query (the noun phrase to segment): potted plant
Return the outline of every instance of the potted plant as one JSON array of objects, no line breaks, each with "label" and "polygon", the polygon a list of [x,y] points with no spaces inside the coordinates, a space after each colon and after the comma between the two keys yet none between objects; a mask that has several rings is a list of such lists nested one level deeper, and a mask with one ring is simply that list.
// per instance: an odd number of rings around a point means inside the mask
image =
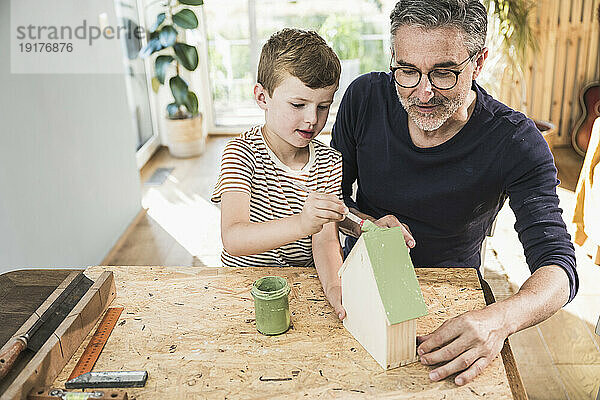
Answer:
[{"label": "potted plant", "polygon": [[198,50],[194,47],[184,42],[184,30],[198,28],[198,20],[194,12],[185,6],[203,6],[203,0],[164,0],[163,11],[158,14],[154,23],[149,29],[148,42],[140,51],[139,56],[145,59],[158,52],[154,62],[154,76],[152,80],[152,86],[155,94],[165,82],[169,74],[168,84],[174,101],[166,106],[166,128],[167,145],[171,154],[176,157],[191,157],[199,155],[204,151],[206,136],[202,128],[202,117],[198,107],[198,98],[181,75],[184,70],[193,71],[197,68],[199,61]]}]

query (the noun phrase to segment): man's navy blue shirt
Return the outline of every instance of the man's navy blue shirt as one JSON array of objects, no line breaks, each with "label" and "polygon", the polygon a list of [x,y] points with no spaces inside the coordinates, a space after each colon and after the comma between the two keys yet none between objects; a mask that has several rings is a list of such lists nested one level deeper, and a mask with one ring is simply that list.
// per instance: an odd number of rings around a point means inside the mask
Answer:
[{"label": "man's navy blue shirt", "polygon": [[[515,229],[523,246],[526,260],[531,272],[545,265],[559,265],[568,273],[572,300],[578,288],[574,249],[561,214],[556,188],[558,181],[553,158],[548,146],[533,121],[495,100],[473,81],[472,87],[477,97],[473,113],[466,125],[451,139],[435,147],[421,148],[414,145],[408,131],[408,117],[400,102],[389,74],[375,72],[358,77],[348,88],[341,103],[333,129],[331,146],[341,152],[343,157],[343,195],[346,204],[376,218],[391,214],[409,226],[417,244],[410,252],[415,266],[431,267],[456,266],[479,267],[482,241],[507,196],[516,217]],[[356,180],[359,185],[355,202],[352,198],[352,185]],[[356,240],[347,237],[346,246],[351,247]]]}]

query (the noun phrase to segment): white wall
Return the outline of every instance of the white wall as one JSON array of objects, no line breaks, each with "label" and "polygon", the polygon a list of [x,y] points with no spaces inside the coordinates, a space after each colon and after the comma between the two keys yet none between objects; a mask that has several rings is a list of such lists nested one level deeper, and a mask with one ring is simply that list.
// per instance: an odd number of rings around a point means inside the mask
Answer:
[{"label": "white wall", "polygon": [[[0,7],[0,272],[27,267],[68,267],[92,265],[101,261],[141,208],[140,182],[135,159],[135,135],[126,97],[123,74],[53,74],[39,75],[10,73],[9,46],[10,23],[9,0],[2,0]],[[112,46],[102,49],[107,60],[114,60],[121,57],[120,43],[115,40]],[[100,6],[113,10],[112,0],[100,0],[92,2],[79,2],[82,8]],[[76,14],[89,11],[56,6],[58,12]]]}]

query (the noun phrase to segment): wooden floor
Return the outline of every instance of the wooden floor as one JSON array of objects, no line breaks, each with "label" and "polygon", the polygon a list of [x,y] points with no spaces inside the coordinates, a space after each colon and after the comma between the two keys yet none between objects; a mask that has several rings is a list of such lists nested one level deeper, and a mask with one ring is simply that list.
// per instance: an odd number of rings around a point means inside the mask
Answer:
[{"label": "wooden floor", "polygon": [[[575,246],[580,284],[580,289],[574,301],[561,310],[547,321],[511,336],[511,345],[528,394],[531,399],[596,399],[600,384],[600,337],[593,332],[600,313],[600,266],[595,265],[588,253],[592,250]],[[511,210],[506,205],[499,215],[495,233],[491,240],[488,257],[491,253],[491,269],[495,271],[494,277],[505,275],[508,279],[508,287],[497,283],[491,285],[501,293],[497,297],[502,298],[515,292],[529,275],[519,241],[513,227],[515,219]],[[561,183],[558,191],[563,211],[563,216],[572,236],[574,232],[572,221],[575,199],[574,191],[583,160],[569,148],[556,148],[554,153]]]},{"label": "wooden floor", "polygon": [[[149,210],[106,264],[111,265],[201,265],[218,266],[221,247],[220,238],[219,209],[210,203],[210,194],[217,176],[222,149],[229,138],[210,137],[206,154],[198,158],[182,160],[170,157],[166,149],[160,149],[142,171],[141,178],[143,183],[160,167],[171,167],[175,169],[162,186],[143,186],[143,206]],[[582,249],[578,248],[578,268],[580,276],[580,290],[577,299],[544,323],[511,336],[511,344],[528,394],[531,399],[594,399],[600,383],[600,338],[592,332],[600,311],[600,267],[594,265]],[[486,279],[491,285],[497,299],[501,299],[515,292],[529,274],[520,244],[513,228],[514,216],[507,205],[500,213],[494,237],[490,241],[486,254]],[[570,223],[574,205],[574,191],[582,159],[569,149],[556,149],[555,154],[562,184],[559,193],[566,223]],[[329,143],[326,136],[322,141]]]}]

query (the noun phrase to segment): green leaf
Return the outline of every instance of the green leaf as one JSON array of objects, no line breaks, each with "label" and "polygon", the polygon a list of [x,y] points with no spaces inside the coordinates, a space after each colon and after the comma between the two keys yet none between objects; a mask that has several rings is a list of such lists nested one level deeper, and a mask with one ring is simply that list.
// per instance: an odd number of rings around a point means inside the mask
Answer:
[{"label": "green leaf", "polygon": [[167,111],[169,118],[174,119],[176,115],[179,110],[179,106],[178,105],[174,103],[170,103],[167,107]]},{"label": "green leaf", "polygon": [[140,50],[139,55],[142,58],[146,58],[155,52],[160,50],[164,47],[162,47],[159,39],[158,38],[154,38],[154,39],[149,40],[146,46],[145,46]]},{"label": "green leaf", "polygon": [[152,88],[154,93],[158,93],[158,91],[160,87],[161,83],[157,77],[153,77],[152,80]]},{"label": "green leaf", "polygon": [[181,11],[173,15],[173,22],[179,26],[185,29],[193,29],[198,27],[198,21],[196,16],[192,10],[186,9],[182,9]]},{"label": "green leaf", "polygon": [[171,46],[175,43],[177,36],[177,32],[175,28],[171,25],[165,25],[160,31],[159,37],[160,39],[160,43],[163,47],[167,47]]},{"label": "green leaf", "polygon": [[198,101],[197,97],[194,92],[190,91],[188,91],[188,95],[187,100],[185,104],[186,107],[191,114],[194,115],[198,114]]},{"label": "green leaf", "polygon": [[151,33],[156,31],[158,28],[166,18],[166,17],[165,13],[162,13],[158,14],[156,22],[154,23],[150,29],[150,31]]},{"label": "green leaf", "polygon": [[197,68],[199,59],[198,57],[198,53],[195,47],[188,45],[184,43],[175,43],[174,48],[175,54],[177,58],[186,69],[190,71],[194,71]]},{"label": "green leaf", "polygon": [[156,76],[161,84],[164,84],[166,70],[169,65],[174,59],[172,56],[168,55],[161,55],[156,58],[155,62],[155,66]]},{"label": "green leaf", "polygon": [[203,5],[203,0],[179,0],[179,3],[183,4],[188,5],[196,6]]},{"label": "green leaf", "polygon": [[177,105],[185,105],[188,98],[188,85],[179,75],[175,75],[177,76],[172,77],[169,82],[170,88],[174,98]]}]

